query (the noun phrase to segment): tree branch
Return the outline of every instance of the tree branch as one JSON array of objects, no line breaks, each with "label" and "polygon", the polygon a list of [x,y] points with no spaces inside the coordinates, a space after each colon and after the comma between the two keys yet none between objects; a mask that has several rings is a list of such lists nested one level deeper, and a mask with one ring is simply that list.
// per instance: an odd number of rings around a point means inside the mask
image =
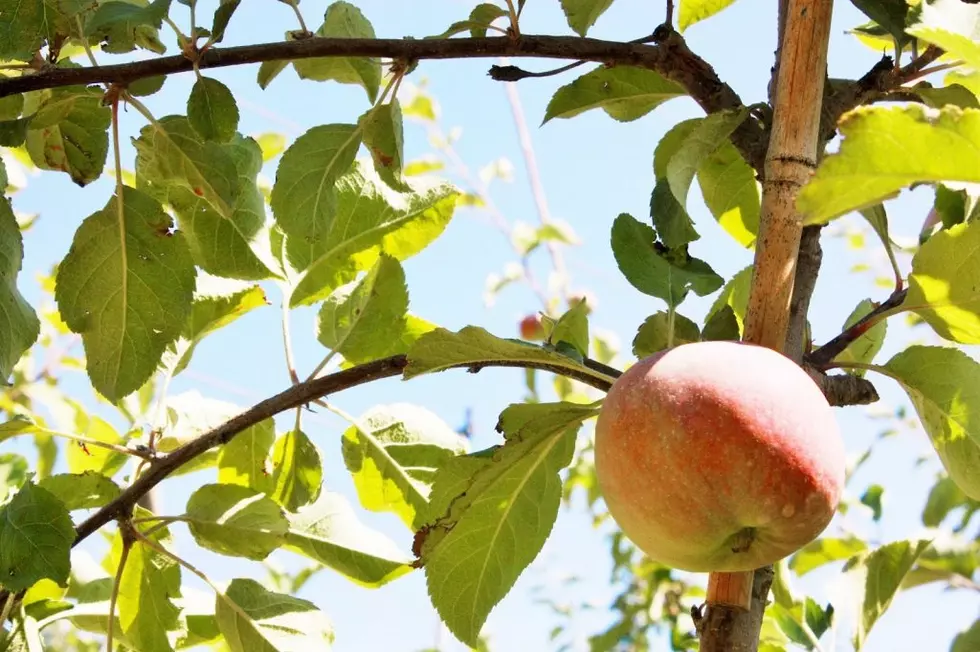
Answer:
[{"label": "tree branch", "polygon": [[875,324],[886,313],[900,306],[904,302],[907,292],[906,288],[892,293],[890,297],[861,319],[829,341],[806,356],[805,362],[817,369],[826,369],[837,356]]},{"label": "tree branch", "polygon": [[763,617],[767,603],[770,587],[774,577],[774,568],[770,565],[756,570],[753,578],[752,601],[750,610],[743,613],[723,605],[708,605],[701,625],[701,652],[755,652],[758,648]]},{"label": "tree branch", "polygon": [[[377,57],[412,62],[421,60],[506,57],[528,57],[590,61],[613,65],[630,65],[654,70],[683,86],[695,101],[708,113],[741,106],[742,101],[732,88],[720,80],[710,65],[688,49],[682,37],[667,26],[662,26],[655,37],[660,41],[655,45],[616,42],[568,36],[529,35],[514,37],[431,39],[358,39],[313,37],[305,39],[223,48],[211,48],[201,54],[196,63],[200,70],[273,61],[329,57]],[[194,62],[180,55],[114,65],[71,68],[44,67],[40,72],[0,80],[0,97],[34,90],[97,83],[127,84],[149,77],[193,71]],[[749,163],[761,171],[766,146],[764,129],[755,119],[748,119],[731,138]]]},{"label": "tree branch", "polygon": [[822,260],[822,250],[820,244],[822,226],[810,226],[803,228],[791,302],[787,338],[783,352],[797,364],[801,363],[809,345],[807,338],[807,319],[811,298],[816,286]]},{"label": "tree branch", "polygon": [[859,106],[883,99],[902,99],[891,94],[906,83],[917,78],[923,69],[943,55],[943,50],[931,44],[925,51],[904,67],[896,68],[891,57],[885,56],[880,60],[864,75],[859,79],[837,87],[836,91],[826,93],[821,123],[821,142],[825,143],[830,141],[836,133],[836,125],[843,114]]}]

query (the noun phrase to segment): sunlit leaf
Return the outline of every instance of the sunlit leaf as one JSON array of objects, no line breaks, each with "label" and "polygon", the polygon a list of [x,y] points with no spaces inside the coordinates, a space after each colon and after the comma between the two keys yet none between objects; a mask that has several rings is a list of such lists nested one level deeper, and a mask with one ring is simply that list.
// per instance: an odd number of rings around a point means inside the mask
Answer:
[{"label": "sunlit leaf", "polygon": [[[883,345],[887,332],[887,320],[881,320],[863,333],[835,358],[835,362],[845,363],[854,362],[865,364],[871,363]],[[875,304],[869,299],[865,299],[857,305],[845,322],[843,329],[846,330],[850,328],[862,318],[874,310]],[[864,370],[855,368],[847,370],[853,375],[864,376]]]},{"label": "sunlit leaf", "polygon": [[596,68],[557,90],[547,106],[543,123],[555,118],[568,119],[595,108],[601,108],[613,119],[622,122],[630,122],[644,116],[661,104],[674,98],[686,95],[685,89],[676,83],[665,78],[655,71],[643,68],[623,65]]},{"label": "sunlit leaf", "polygon": [[293,429],[277,438],[272,454],[273,473],[272,478],[273,489],[270,495],[276,502],[292,512],[315,501],[321,493],[323,474],[320,454],[316,446],[303,431]]},{"label": "sunlit leaf", "polygon": [[206,484],[195,490],[188,500],[183,518],[198,545],[223,555],[238,556],[260,561],[284,543],[288,525],[281,508],[264,494],[244,486],[229,484]]},{"label": "sunlit leaf", "polygon": [[273,652],[291,650],[330,650],[334,639],[332,622],[311,602],[285,594],[270,591],[253,579],[233,579],[223,594],[217,594],[215,601],[215,614],[217,622],[228,648],[233,652]]},{"label": "sunlit leaf", "polygon": [[679,6],[678,25],[679,31],[683,33],[687,28],[720,12],[734,2],[734,0],[680,0]]}]

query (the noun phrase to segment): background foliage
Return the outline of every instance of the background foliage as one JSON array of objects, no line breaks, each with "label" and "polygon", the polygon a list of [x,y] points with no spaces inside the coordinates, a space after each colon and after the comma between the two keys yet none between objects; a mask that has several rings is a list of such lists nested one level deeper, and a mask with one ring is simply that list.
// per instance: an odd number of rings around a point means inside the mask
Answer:
[{"label": "background foliage", "polygon": [[[196,23],[199,47],[303,40],[306,23],[320,37],[497,37],[520,9],[522,33],[598,35],[620,42],[640,36],[659,22],[650,7],[626,0],[492,5],[442,2],[431,15],[383,3],[0,2],[0,124],[9,201],[0,206],[0,369],[11,384],[0,394],[0,586],[4,589],[5,649],[100,649],[110,631],[117,649],[398,649],[456,645],[430,631],[437,615],[457,639],[477,648],[695,649],[691,610],[703,597],[703,579],[654,564],[622,537],[605,514],[590,462],[591,421],[603,388],[632,360],[681,341],[736,338],[743,327],[760,191],[737,130],[760,118],[743,106],[704,113],[689,98],[680,72],[589,64],[556,78],[507,85],[483,77],[487,64],[317,57],[140,79],[124,88],[90,83],[9,93],[9,82],[89,66],[177,54]],[[912,58],[933,56],[925,71],[864,99],[902,101],[856,109],[841,120],[839,153],[826,159],[799,199],[811,224],[842,217],[824,230],[823,274],[810,311],[811,332],[819,345],[845,330],[849,346],[824,362],[872,379],[885,399],[864,413],[857,406],[840,410],[852,454],[847,498],[824,537],[779,565],[764,628],[763,649],[978,649],[976,507],[980,440],[973,418],[980,67],[976,10],[956,0],[897,7],[887,3],[840,4],[831,88],[846,88],[898,44]],[[775,31],[769,12],[725,3],[680,2],[676,26],[745,97],[763,99],[773,45],[743,36],[753,22]],[[389,381],[314,401],[273,420],[271,411],[190,457],[164,457],[292,383],[344,369],[348,379],[402,374],[407,383]],[[71,554],[76,528],[97,518],[139,475],[170,464],[151,504],[109,515]],[[543,346],[516,343],[516,321],[534,309],[546,313]],[[519,158],[528,181],[513,187],[515,164],[498,158],[505,145]],[[746,54],[734,58],[718,36],[737,34]],[[463,373],[494,362],[531,367]],[[371,361],[409,353],[380,372]],[[503,140],[517,126],[517,148]],[[490,641],[478,637],[489,615]]]}]

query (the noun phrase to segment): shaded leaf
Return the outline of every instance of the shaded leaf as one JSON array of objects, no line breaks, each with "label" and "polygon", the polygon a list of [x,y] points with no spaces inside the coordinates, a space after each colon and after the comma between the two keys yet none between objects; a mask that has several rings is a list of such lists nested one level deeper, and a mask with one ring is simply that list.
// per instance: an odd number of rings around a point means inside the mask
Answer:
[{"label": "shaded leaf", "polygon": [[468,326],[455,333],[439,327],[423,335],[408,352],[408,363],[402,375],[407,379],[423,374],[432,373],[459,366],[477,366],[480,362],[497,361],[526,362],[531,361],[544,363],[590,375],[603,380],[609,380],[605,376],[586,367],[577,361],[561,354],[520,340],[498,338],[478,327]]},{"label": "shaded leaf", "polygon": [[584,36],[597,20],[611,5],[614,0],[561,0],[561,5],[569,26],[580,36]]},{"label": "shaded leaf", "polygon": [[54,494],[29,482],[21,487],[7,503],[0,508],[0,585],[12,593],[23,591],[42,579],[51,579],[60,586],[67,586],[70,569],[70,549],[75,537],[75,531],[68,511],[64,505]]},{"label": "shaded leaf", "polygon": [[187,102],[187,117],[190,124],[199,135],[206,140],[228,143],[237,132],[239,120],[239,110],[233,94],[227,86],[216,79],[201,76],[195,81]]},{"label": "shaded leaf", "polygon": [[182,234],[172,232],[172,220],[151,197],[125,186],[122,198],[114,196],[104,208],[85,219],[75,234],[70,250],[59,267],[55,295],[61,316],[73,332],[81,334],[86,356],[87,370],[94,387],[109,400],[117,400],[138,389],[153,374],[166,347],[175,340],[190,311],[195,282],[195,271]]},{"label": "shaded leaf", "polygon": [[72,33],[74,26],[74,17],[91,4],[86,0],[34,0],[30,2],[23,2],[19,0],[4,0],[0,5],[0,58],[22,61],[30,61],[33,54],[40,50],[43,43],[51,44]]},{"label": "shaded leaf", "polygon": [[5,197],[0,200],[0,385],[5,385],[8,378],[12,373],[14,366],[22,356],[37,340],[40,330],[40,323],[33,309],[17,288],[17,277],[22,265],[23,255],[23,239],[9,200]]},{"label": "shaded leaf", "polygon": [[885,489],[880,485],[874,484],[870,485],[861,497],[861,503],[865,505],[871,509],[873,513],[873,521],[879,521],[882,515],[882,496]]},{"label": "shaded leaf", "polygon": [[701,335],[698,326],[691,320],[678,313],[674,313],[671,325],[671,316],[666,312],[660,311],[648,317],[640,326],[632,342],[632,351],[637,358],[642,359],[662,350],[675,346],[700,341]]},{"label": "shaded leaf", "polygon": [[744,321],[747,310],[748,300],[751,287],[752,274],[754,266],[749,265],[738,272],[727,282],[709,310],[706,319],[711,319],[727,306],[732,310],[740,331],[744,328]]},{"label": "shaded leaf", "polygon": [[589,350],[589,332],[588,315],[590,309],[585,300],[577,302],[558,319],[552,328],[547,340],[550,345],[561,351],[563,345],[571,346],[577,356],[583,358],[588,356]]},{"label": "shaded leaf", "polygon": [[300,508],[315,501],[320,496],[323,473],[320,454],[315,445],[302,430],[291,430],[277,439],[273,450],[272,457],[274,470],[272,479],[273,489],[270,495],[275,501],[290,511],[295,512]]},{"label": "shaded leaf", "polygon": [[34,164],[41,169],[62,171],[68,174],[75,184],[84,187],[101,176],[105,167],[109,142],[108,133],[111,117],[109,108],[103,105],[103,92],[94,88],[44,90],[44,99],[33,115],[26,133],[26,148]]},{"label": "shaded leaf", "polygon": [[547,106],[543,123],[555,118],[568,119],[593,109],[601,108],[612,118],[620,122],[631,122],[647,114],[661,104],[674,98],[687,95],[686,90],[676,83],[665,78],[654,70],[624,65],[610,67],[598,67],[557,90]]},{"label": "shaded leaf", "polygon": [[[297,60],[292,63],[300,78],[321,81],[330,80],[346,84],[357,84],[364,88],[371,103],[376,101],[382,75],[380,59],[365,57],[327,57]],[[326,11],[323,24],[315,31],[317,36],[335,38],[359,38],[372,39],[376,37],[374,28],[358,7],[348,2],[337,1],[330,4]]]},{"label": "shaded leaf", "polygon": [[565,403],[512,405],[502,413],[497,429],[504,433],[507,443],[479,453],[453,458],[437,472],[430,504],[431,518],[416,538],[416,550],[424,566],[430,597],[440,616],[457,638],[473,647],[481,629],[490,611],[509,591],[520,574],[537,555],[551,531],[561,498],[561,481],[557,473],[571,462],[576,434],[582,421],[598,413],[597,407]]},{"label": "shaded leaf", "polygon": [[318,341],[329,349],[343,355],[345,359],[355,364],[379,358],[390,348],[392,340],[398,338],[405,329],[409,298],[403,269],[396,259],[382,253],[373,267],[358,281],[342,286],[329,295],[321,306],[316,323]]},{"label": "shaded leaf", "polygon": [[741,336],[739,323],[734,311],[730,305],[724,304],[720,309],[710,315],[706,321],[702,334],[702,340],[707,341],[738,341]]},{"label": "shaded leaf", "polygon": [[626,213],[619,215],[613,223],[611,241],[613,252],[620,270],[629,282],[639,291],[663,299],[671,306],[678,306],[692,289],[698,296],[705,296],[721,288],[725,281],[714,272],[706,262],[690,256],[683,251],[670,251],[656,240],[656,234],[652,228],[641,223]]},{"label": "shaded leaf", "polygon": [[700,238],[689,215],[673,194],[665,177],[657,178],[651,197],[650,212],[654,227],[662,242],[669,248],[676,248],[681,247]]},{"label": "shaded leaf", "polygon": [[94,471],[87,471],[80,474],[59,474],[48,477],[38,483],[39,487],[46,490],[62,502],[69,511],[101,507],[119,496],[121,491],[118,485],[105,476]]},{"label": "shaded leaf", "polygon": [[698,122],[668,162],[666,168],[666,176],[671,190],[681,205],[686,207],[686,200],[690,186],[698,170],[711,154],[720,148],[734,131],[748,116],[749,110],[744,107],[737,110],[728,110],[712,113]]},{"label": "shaded leaf", "polygon": [[95,12],[91,14],[85,26],[85,34],[100,44],[103,50],[110,53],[128,53],[138,46],[162,54],[166,49],[157,37],[157,31],[168,14],[172,0],[154,0],[144,5],[140,5],[127,2],[101,2]]}]

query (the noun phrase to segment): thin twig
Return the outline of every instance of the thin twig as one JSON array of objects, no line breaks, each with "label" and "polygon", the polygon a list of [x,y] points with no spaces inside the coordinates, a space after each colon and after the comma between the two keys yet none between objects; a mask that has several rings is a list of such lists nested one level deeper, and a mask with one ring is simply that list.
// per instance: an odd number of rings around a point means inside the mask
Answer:
[{"label": "thin twig", "polygon": [[893,293],[887,300],[879,305],[864,317],[807,356],[806,361],[815,368],[824,369],[828,367],[834,359],[852,343],[860,337],[881,320],[885,318],[903,303],[907,294],[907,288]]},{"label": "thin twig", "polygon": [[107,644],[106,648],[107,652],[113,652],[114,636],[114,615],[120,588],[122,576],[124,571],[133,542],[132,538],[127,535],[125,528],[121,528],[120,534],[123,542],[122,544],[120,560],[112,586],[109,603],[109,609],[107,627]]}]

